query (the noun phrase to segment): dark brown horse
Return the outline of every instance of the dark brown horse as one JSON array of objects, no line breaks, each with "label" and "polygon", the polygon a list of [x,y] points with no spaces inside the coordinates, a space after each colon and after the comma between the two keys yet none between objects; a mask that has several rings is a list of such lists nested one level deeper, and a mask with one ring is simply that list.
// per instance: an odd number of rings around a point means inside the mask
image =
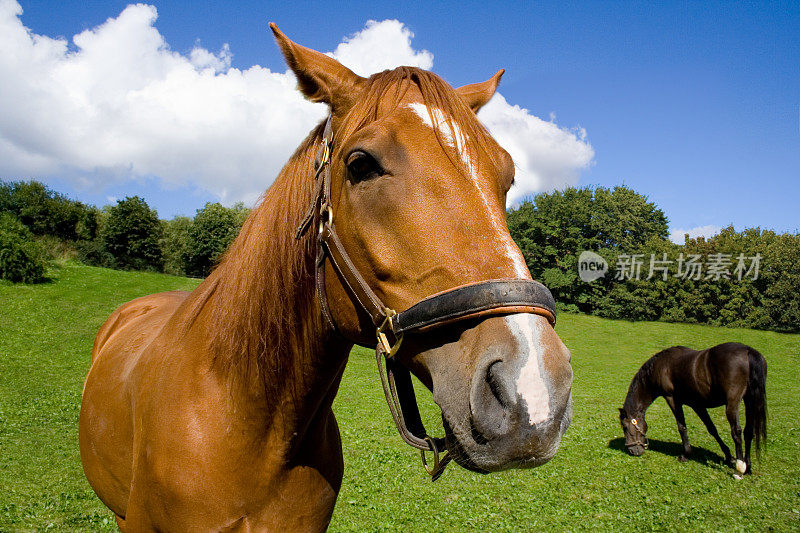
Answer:
[{"label": "dark brown horse", "polygon": [[[645,412],[657,397],[663,396],[675,416],[684,451],[679,460],[685,461],[691,452],[682,406],[687,405],[695,411],[722,449],[727,463],[734,465],[730,450],[721,438],[707,411],[711,407],[726,406],[726,413],[735,447],[735,466],[740,473],[752,473],[750,457],[751,443],[754,437],[757,453],[766,437],[766,361],[758,351],[746,345],[737,343],[725,343],[700,351],[681,346],[672,347],[658,353],[644,363],[633,379],[619,417],[625,436],[625,444],[630,455],[639,456],[647,446]],[[742,432],[739,422],[739,405],[743,398],[745,405],[745,451],[742,453]]]},{"label": "dark brown horse", "polygon": [[[506,193],[513,182],[514,162],[477,121],[475,114],[493,96],[502,71],[487,81],[455,89],[431,73],[407,66],[362,78],[324,54],[296,45],[273,26],[273,32],[305,96],[330,106],[330,118],[310,133],[268,190],[217,269],[194,291],[156,294],[128,302],[115,311],[97,334],[82,401],[79,430],[82,465],[92,488],[116,516],[120,528],[129,531],[320,531],[328,525],[342,480],[343,462],[339,431],[331,407],[352,345],[378,346],[378,357],[389,366],[386,394],[404,440],[435,455],[445,448],[459,465],[481,472],[541,465],[553,456],[571,417],[571,372],[569,352],[554,331],[555,309],[549,291],[533,281],[505,223]],[[445,439],[434,439],[425,434],[407,390],[409,369],[432,391],[444,421]]]}]

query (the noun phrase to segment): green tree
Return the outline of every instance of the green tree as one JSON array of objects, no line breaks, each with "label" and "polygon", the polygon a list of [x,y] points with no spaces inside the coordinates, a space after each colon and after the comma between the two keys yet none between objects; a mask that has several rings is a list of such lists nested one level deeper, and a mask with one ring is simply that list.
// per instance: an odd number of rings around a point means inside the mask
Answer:
[{"label": "green tree", "polygon": [[160,245],[163,251],[164,259],[164,272],[168,274],[177,275],[186,275],[186,265],[185,260],[188,255],[188,251],[190,240],[189,232],[192,225],[192,220],[184,216],[178,216],[171,220],[163,222],[163,234]]},{"label": "green tree", "polygon": [[510,232],[520,248],[534,277],[547,285],[562,308],[590,312],[595,310],[610,287],[608,279],[590,284],[582,282],[578,276],[578,257],[583,250],[593,250],[609,260],[622,251],[642,247],[653,238],[664,242],[669,231],[665,214],[642,195],[626,187],[589,189],[571,187],[564,190],[541,194],[509,211],[507,218]]},{"label": "green tree", "polygon": [[113,258],[113,267],[123,269],[162,271],[163,257],[159,242],[162,232],[161,223],[155,210],[150,209],[146,202],[138,196],[124,198],[109,209],[108,218],[102,230],[101,239],[104,248]]},{"label": "green tree", "polygon": [[776,235],[772,234],[764,248],[760,278],[763,294],[763,309],[769,318],[770,328],[780,331],[795,332],[800,331],[800,234],[788,234]]},{"label": "green tree", "polygon": [[207,276],[225,251],[238,234],[249,211],[240,203],[231,208],[227,208],[218,203],[206,203],[203,209],[198,210],[191,225],[188,230],[188,241],[184,257],[185,270],[188,275],[202,277]]},{"label": "green tree", "polygon": [[617,186],[612,189],[598,188],[594,190],[590,232],[598,242],[599,248],[614,248],[631,251],[643,246],[654,237],[665,239],[669,236],[667,216],[653,203],[648,201],[647,197],[624,186]]}]

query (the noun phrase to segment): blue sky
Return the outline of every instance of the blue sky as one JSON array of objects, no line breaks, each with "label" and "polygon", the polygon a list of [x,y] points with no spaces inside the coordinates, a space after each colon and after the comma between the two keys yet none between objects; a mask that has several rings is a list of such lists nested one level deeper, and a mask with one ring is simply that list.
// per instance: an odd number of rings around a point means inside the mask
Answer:
[{"label": "blue sky", "polygon": [[[590,164],[573,163],[574,178],[539,183],[613,186],[623,183],[646,195],[666,212],[673,230],[734,225],[739,229],[756,226],[794,232],[800,229],[800,3],[675,3],[657,6],[651,3],[523,3],[447,2],[441,3],[353,2],[341,5],[319,2],[152,2],[159,13],[154,25],[172,51],[186,55],[199,46],[215,54],[228,43],[230,67],[245,70],[257,64],[279,73],[286,69],[265,23],[275,21],[294,41],[324,51],[334,51],[344,38],[362,31],[367,20],[397,19],[414,34],[410,44],[414,52],[426,50],[433,55],[433,70],[455,86],[483,80],[502,67],[507,70],[499,91],[507,101],[577,137],[566,142],[590,145],[594,155]],[[81,179],[51,175],[46,181],[70,196],[99,205],[111,198],[140,193],[165,217],[188,214],[218,196],[185,180],[167,183],[155,172],[136,179],[93,179],[90,171]],[[36,34],[71,39],[75,35],[120,15],[127,2],[64,2],[22,1],[22,23]],[[0,168],[1,178],[9,179],[11,170]]]}]

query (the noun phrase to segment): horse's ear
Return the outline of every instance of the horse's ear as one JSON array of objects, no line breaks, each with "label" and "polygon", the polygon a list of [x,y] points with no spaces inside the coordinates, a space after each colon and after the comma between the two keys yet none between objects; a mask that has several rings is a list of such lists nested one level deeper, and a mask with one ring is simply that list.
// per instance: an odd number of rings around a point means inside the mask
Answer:
[{"label": "horse's ear", "polygon": [[488,102],[494,94],[499,84],[501,78],[505,71],[504,69],[500,69],[497,73],[488,80],[483,82],[463,86],[457,89],[457,93],[461,96],[473,111],[476,112]]},{"label": "horse's ear", "polygon": [[321,102],[329,104],[335,113],[346,112],[352,105],[354,97],[366,80],[357,75],[334,59],[324,54],[297,44],[292,41],[279,29],[275,23],[270,22],[269,25],[283,54],[288,65],[297,77],[299,90],[310,100],[314,102]]}]

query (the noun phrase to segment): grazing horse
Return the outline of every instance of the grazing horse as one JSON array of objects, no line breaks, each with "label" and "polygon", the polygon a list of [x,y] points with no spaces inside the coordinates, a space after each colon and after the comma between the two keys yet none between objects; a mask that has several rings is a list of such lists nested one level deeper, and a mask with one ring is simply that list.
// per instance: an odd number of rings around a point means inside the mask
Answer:
[{"label": "grazing horse", "polygon": [[[130,531],[322,531],[328,526],[342,479],[343,460],[339,430],[331,408],[352,344],[376,347],[392,414],[405,441],[434,454],[434,476],[451,456],[462,467],[481,472],[540,465],[552,458],[570,421],[572,372],[569,352],[555,332],[555,305],[547,289],[533,280],[505,224],[505,198],[514,176],[513,161],[476,120],[475,113],[492,97],[503,71],[484,82],[455,89],[430,72],[407,66],[362,78],[326,55],[295,44],[271,24],[278,43],[306,98],[329,105],[330,117],[311,132],[269,188],[217,268],[193,292],[171,292],[142,297],[120,306],[98,332],[83,393],[79,427],[80,449],[85,474],[98,496],[115,514],[120,529]],[[445,438],[435,439],[424,433],[409,387],[409,370],[429,388],[442,413]]]},{"label": "grazing horse", "polygon": [[[755,436],[756,452],[766,438],[766,361],[758,351],[741,343],[724,343],[705,350],[694,350],[681,346],[671,347],[656,354],[644,363],[631,382],[624,405],[619,414],[627,449],[631,455],[640,456],[647,446],[645,412],[656,398],[663,396],[675,417],[684,450],[679,460],[686,461],[691,452],[682,406],[687,405],[693,409],[722,449],[727,463],[734,464],[730,450],[721,438],[707,411],[711,407],[726,406],[726,413],[735,447],[737,471],[752,474],[750,458],[751,442]],[[742,432],[739,422],[739,405],[743,398],[745,405],[745,452],[742,454]]]}]

